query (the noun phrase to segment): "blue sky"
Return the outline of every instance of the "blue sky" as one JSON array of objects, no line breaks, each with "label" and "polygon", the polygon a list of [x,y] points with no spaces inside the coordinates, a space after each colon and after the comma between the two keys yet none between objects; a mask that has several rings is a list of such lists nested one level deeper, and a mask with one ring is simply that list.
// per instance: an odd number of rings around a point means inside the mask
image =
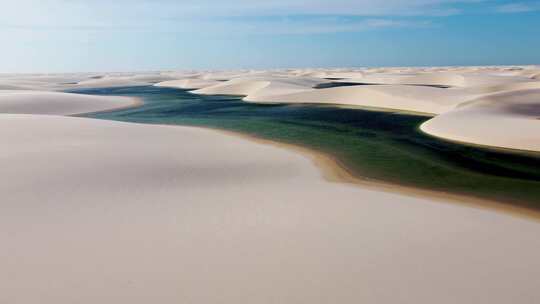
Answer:
[{"label": "blue sky", "polygon": [[253,0],[115,0],[19,0],[3,3],[0,12],[0,72],[132,71],[136,70],[313,67],[409,66],[443,65],[540,64],[540,1],[454,0],[286,0],[257,1]]}]

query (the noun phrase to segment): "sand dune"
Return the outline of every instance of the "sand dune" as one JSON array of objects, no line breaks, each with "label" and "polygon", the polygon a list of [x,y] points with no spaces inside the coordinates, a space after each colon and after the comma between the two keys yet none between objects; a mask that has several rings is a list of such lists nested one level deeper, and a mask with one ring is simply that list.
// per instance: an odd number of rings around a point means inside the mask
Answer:
[{"label": "sand dune", "polygon": [[193,92],[197,94],[216,95],[248,95],[252,93],[256,92],[268,86],[271,82],[267,80],[261,79],[234,79],[228,81],[224,83],[218,84],[198,90]]},{"label": "sand dune", "polygon": [[364,76],[363,69],[336,68],[330,69],[319,68],[317,69],[295,69],[287,71],[287,75],[297,77],[319,78],[323,79],[328,78],[356,78]]},{"label": "sand dune", "polygon": [[120,77],[104,76],[102,77],[85,80],[72,85],[69,87],[76,88],[90,88],[111,87],[136,86],[142,86],[152,84],[147,81],[141,80],[134,77]]},{"label": "sand dune", "polygon": [[459,74],[449,73],[429,73],[427,74],[423,74],[412,76],[406,77],[400,81],[401,84],[424,85],[438,85],[454,87],[461,87],[466,85],[466,80],[465,76]]},{"label": "sand dune", "polygon": [[364,72],[360,71],[333,71],[335,72],[330,72],[325,75],[325,78],[338,79],[346,79],[344,80],[351,79],[359,79],[364,77]]},{"label": "sand dune", "polygon": [[293,152],[206,130],[181,127],[142,125],[68,117],[0,114],[0,136],[4,142],[0,154],[1,176],[0,251],[0,303],[145,303],[158,297],[160,303],[360,303],[535,303],[538,298],[537,283],[540,279],[540,224],[498,213],[326,182],[308,158]]},{"label": "sand dune", "polygon": [[340,87],[306,91],[293,94],[256,97],[248,96],[244,100],[255,102],[274,102],[297,103],[321,103],[371,107],[409,111],[436,114],[445,112],[452,109],[461,102],[471,99],[471,95],[463,93],[457,90],[451,90],[438,88],[417,86],[393,85],[361,86],[356,86]]},{"label": "sand dune", "polygon": [[[245,77],[260,77],[260,75],[269,74],[274,74],[266,71],[223,71],[221,72],[204,72],[182,76],[177,74],[176,79],[155,84],[155,86],[185,89],[202,89],[214,86],[219,86],[230,80]],[[172,77],[175,74],[171,74]]]},{"label": "sand dune", "polygon": [[175,78],[165,73],[150,73],[148,74],[136,74],[131,77],[132,80],[145,82],[148,83],[157,83],[165,81],[174,80]]},{"label": "sand dune", "polygon": [[133,106],[139,102],[132,98],[108,96],[95,96],[55,92],[30,91],[16,90],[0,90],[0,113],[23,114],[39,114],[68,115],[108,110],[115,108]]},{"label": "sand dune", "polygon": [[67,74],[57,75],[38,74],[34,75],[0,75],[0,90],[10,90],[14,89],[21,90],[54,90],[68,84],[73,84],[88,78],[88,75],[83,75]]},{"label": "sand dune", "polygon": [[0,89],[9,89],[38,90],[45,91],[54,90],[58,91],[62,90],[82,88],[92,88],[122,86],[135,86],[150,85],[159,82],[176,79],[166,73],[154,72],[147,72],[143,73],[84,73],[62,74],[35,74],[23,75],[19,74],[5,75],[0,75]]},{"label": "sand dune", "polygon": [[540,89],[507,92],[493,95],[466,103],[451,111],[439,115],[420,126],[424,132],[447,139],[468,143],[523,150],[540,151]]},{"label": "sand dune", "polygon": [[219,81],[213,80],[200,79],[196,78],[192,79],[191,78],[189,79],[173,80],[161,82],[154,85],[160,87],[165,87],[185,89],[199,89],[204,88],[215,85],[220,83]]},{"label": "sand dune", "polygon": [[3,83],[5,84],[0,84],[0,90],[26,90],[30,89],[29,87],[22,85],[7,84]]},{"label": "sand dune", "polygon": [[247,77],[236,78],[216,85],[195,91],[193,93],[213,95],[216,94],[239,95],[247,95],[246,100],[265,98],[265,97],[306,91],[311,89],[316,85],[327,81],[316,78],[298,77],[257,77]]},{"label": "sand dune", "polygon": [[503,76],[491,74],[462,73],[448,72],[440,72],[436,73],[420,73],[376,74],[368,75],[362,78],[355,78],[348,81],[353,81],[365,83],[382,84],[422,85],[457,87],[491,86],[528,81],[528,77],[517,77]]},{"label": "sand dune", "polygon": [[490,94],[506,92],[519,91],[523,90],[540,89],[540,81],[531,80],[529,81],[524,81],[494,85],[489,85],[472,87],[462,90],[465,92],[480,94],[486,94],[486,95]]}]

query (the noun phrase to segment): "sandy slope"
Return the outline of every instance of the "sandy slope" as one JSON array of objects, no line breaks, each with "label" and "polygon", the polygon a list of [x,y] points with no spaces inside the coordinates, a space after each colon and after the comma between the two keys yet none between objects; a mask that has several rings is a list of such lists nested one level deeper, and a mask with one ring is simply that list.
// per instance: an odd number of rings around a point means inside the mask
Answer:
[{"label": "sandy slope", "polygon": [[146,72],[142,73],[84,73],[62,74],[0,74],[0,90],[10,89],[33,90],[40,90],[44,91],[55,90],[63,90],[81,88],[91,88],[123,86],[136,86],[151,85],[158,82],[177,79],[168,73],[156,72]]},{"label": "sandy slope", "polygon": [[118,75],[106,75],[94,76],[95,78],[90,79],[86,79],[70,86],[70,87],[75,88],[87,88],[110,87],[137,86],[145,86],[164,81],[172,80],[173,78],[167,75],[151,74],[146,75],[144,74],[140,75],[136,74],[130,75],[125,75],[122,74]]},{"label": "sandy slope", "polygon": [[355,81],[367,83],[390,84],[417,85],[436,85],[454,87],[465,87],[495,85],[505,84],[519,82],[524,82],[530,80],[526,77],[517,77],[503,76],[495,74],[465,72],[459,73],[442,71],[444,72],[414,73],[407,73],[373,74],[360,78],[355,78]]},{"label": "sandy slope", "polygon": [[420,86],[388,85],[367,86],[359,85],[360,86],[338,87],[334,88],[306,90],[302,92],[291,94],[266,96],[260,97],[248,95],[245,100],[259,103],[270,102],[301,103],[319,103],[374,107],[388,109],[393,109],[436,114],[445,112],[462,102],[470,99],[472,95],[456,90],[443,89],[437,88]]},{"label": "sandy slope", "polygon": [[212,131],[182,127],[142,125],[68,117],[0,114],[0,133],[4,146],[0,151],[0,192],[4,198],[0,202],[0,270],[0,303],[146,303],[156,300],[160,303],[466,303],[537,303],[540,299],[537,283],[540,279],[540,224],[488,211],[363,189],[324,181],[318,169],[304,156],[276,147],[258,144]]},{"label": "sandy slope", "polygon": [[464,92],[468,92],[472,94],[492,94],[506,92],[518,91],[525,90],[540,89],[540,81],[530,80],[531,81],[518,82],[501,84],[497,85],[490,85],[469,87],[469,88],[463,90]]},{"label": "sandy slope", "polygon": [[54,75],[40,74],[32,75],[6,74],[8,75],[0,75],[0,90],[11,90],[15,89],[20,90],[53,90],[66,85],[73,84],[86,79],[89,75],[64,74]]},{"label": "sandy slope", "polygon": [[310,90],[316,85],[327,81],[318,78],[298,77],[275,77],[269,76],[265,77],[257,76],[252,77],[239,77],[219,84],[194,91],[194,93],[198,94],[217,95],[215,94],[238,95],[245,95],[247,96],[246,100],[253,99],[262,99],[269,98],[272,96],[293,93],[302,92]]},{"label": "sandy slope", "polygon": [[42,114],[65,115],[77,114],[91,112],[102,111],[115,108],[132,106],[139,102],[132,98],[108,96],[95,96],[55,92],[32,91],[20,90],[0,90],[0,113],[23,114]]},{"label": "sandy slope", "polygon": [[451,111],[441,114],[425,123],[420,127],[424,132],[444,138],[469,143],[523,150],[540,151],[540,89],[532,89],[530,90],[520,90],[501,93],[482,98],[463,104]]},{"label": "sandy slope", "polygon": [[178,88],[183,89],[199,89],[219,84],[219,81],[215,80],[211,80],[196,78],[188,78],[190,79],[171,80],[157,83],[155,86],[160,87]]},{"label": "sandy slope", "polygon": [[[258,77],[267,73],[266,71],[220,71],[222,72],[210,71],[212,72],[184,73],[172,73],[168,75],[176,78],[175,80],[165,81],[154,84],[155,86],[185,89],[203,89],[215,86],[219,87],[223,84],[230,80],[243,77]],[[218,94],[226,94],[224,93],[215,93]]]}]

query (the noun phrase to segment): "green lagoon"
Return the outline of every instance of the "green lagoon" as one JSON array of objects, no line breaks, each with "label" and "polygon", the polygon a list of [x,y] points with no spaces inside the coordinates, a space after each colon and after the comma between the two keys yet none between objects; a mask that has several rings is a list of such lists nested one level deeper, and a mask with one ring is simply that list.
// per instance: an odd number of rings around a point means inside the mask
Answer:
[{"label": "green lagoon", "polygon": [[199,126],[229,130],[279,142],[298,145],[332,155],[354,175],[372,180],[429,190],[433,190],[493,200],[540,211],[540,153],[519,153],[514,151],[494,150],[452,143],[429,136],[419,131],[419,126],[430,117],[402,113],[343,108],[327,105],[302,105],[280,104],[262,105],[243,102],[240,96],[204,96],[192,94],[187,90],[143,86],[96,89],[86,89],[73,91],[84,94],[129,96],[141,98],[146,102],[143,106],[115,111],[83,115],[87,117],[139,123]]}]

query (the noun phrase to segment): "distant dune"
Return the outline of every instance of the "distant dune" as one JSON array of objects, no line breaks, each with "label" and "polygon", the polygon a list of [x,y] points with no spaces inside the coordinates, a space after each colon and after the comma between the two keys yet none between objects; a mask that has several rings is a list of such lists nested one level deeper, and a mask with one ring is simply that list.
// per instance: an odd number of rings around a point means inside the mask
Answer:
[{"label": "distant dune", "polygon": [[[435,116],[445,114],[421,127],[423,131],[439,137],[468,143],[515,149],[539,151],[536,136],[538,120],[510,114],[510,112],[498,111],[496,117],[491,114],[496,111],[495,103],[480,107],[466,107],[477,100],[491,99],[497,100],[496,104],[508,103],[508,107],[514,107],[515,96],[531,96],[522,98],[529,98],[527,105],[530,113],[535,113],[540,106],[540,102],[535,96],[534,90],[540,89],[540,82],[537,78],[540,68],[536,66],[516,67],[456,67],[410,68],[338,69],[299,69],[251,72],[244,71],[223,73],[210,72],[197,75],[198,80],[190,79],[177,81],[199,81],[219,75],[223,78],[229,77],[228,81],[211,84],[207,83],[193,94],[218,94],[245,95],[244,101],[262,103],[315,103],[354,106],[424,113]],[[470,132],[463,129],[462,121],[449,121],[459,113],[463,116],[466,108],[477,113],[481,112],[487,115],[474,114],[475,120]],[[488,117],[495,117],[515,122],[505,125],[505,131],[499,133],[491,139],[481,139],[482,136],[491,136],[489,130],[496,130],[499,126],[492,128],[493,121]],[[533,138],[514,137],[520,133]],[[479,128],[487,131],[478,133]],[[336,87],[331,86],[332,81]]]},{"label": "distant dune", "polygon": [[194,93],[212,95],[218,94],[241,95],[248,95],[247,99],[252,98],[258,98],[264,100],[266,97],[271,98],[271,96],[307,91],[311,89],[316,85],[325,82],[324,80],[315,78],[295,77],[266,77],[256,76],[254,77],[243,77],[237,78],[218,84],[195,91]]},{"label": "distant dune", "polygon": [[249,95],[244,100],[255,102],[316,103],[374,107],[386,109],[393,109],[434,114],[442,113],[451,109],[461,102],[468,100],[469,95],[458,91],[437,88],[417,86],[395,85],[371,85],[361,86],[352,86],[323,89],[308,90],[298,93],[282,95],[265,96],[261,97]]},{"label": "distant dune", "polygon": [[183,79],[179,80],[173,80],[161,82],[156,84],[155,86],[161,87],[165,87],[185,89],[199,89],[215,85],[219,83],[220,82],[215,80],[197,79]]}]

